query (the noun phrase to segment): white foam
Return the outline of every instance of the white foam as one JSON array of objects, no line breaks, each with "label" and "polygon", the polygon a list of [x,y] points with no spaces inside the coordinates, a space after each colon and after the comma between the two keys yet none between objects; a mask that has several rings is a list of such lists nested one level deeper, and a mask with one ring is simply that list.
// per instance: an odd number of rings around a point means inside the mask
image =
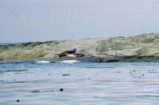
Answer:
[{"label": "white foam", "polygon": [[36,63],[45,64],[50,63],[50,61],[47,61],[43,60],[41,61],[36,61]]},{"label": "white foam", "polygon": [[70,64],[78,62],[79,62],[81,61],[73,60],[64,60],[59,62],[63,63],[67,63]]}]

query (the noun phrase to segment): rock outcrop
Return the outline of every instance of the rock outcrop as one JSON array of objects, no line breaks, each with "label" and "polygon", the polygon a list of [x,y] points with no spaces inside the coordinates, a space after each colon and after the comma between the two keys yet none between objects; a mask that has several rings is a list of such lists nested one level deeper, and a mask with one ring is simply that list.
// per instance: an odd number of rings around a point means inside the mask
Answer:
[{"label": "rock outcrop", "polygon": [[[107,62],[132,61],[155,61],[159,60],[159,34],[143,34],[141,35],[129,37],[123,37],[103,38],[88,39],[78,40],[73,40],[57,41],[37,42],[33,42],[23,43],[20,45],[0,45],[0,60],[26,60],[42,58],[52,59],[56,60],[67,59],[80,59],[84,60],[86,58],[88,59],[95,58],[101,62]],[[83,54],[84,56],[77,58],[68,58],[70,57],[59,58],[59,54],[66,51],[73,50],[71,49],[76,49],[77,54]]]}]

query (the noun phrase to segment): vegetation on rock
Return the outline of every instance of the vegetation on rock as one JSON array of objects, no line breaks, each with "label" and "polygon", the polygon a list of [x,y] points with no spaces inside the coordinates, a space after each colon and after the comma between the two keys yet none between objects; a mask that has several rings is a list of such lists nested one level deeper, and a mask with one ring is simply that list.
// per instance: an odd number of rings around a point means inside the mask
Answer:
[{"label": "vegetation on rock", "polygon": [[[68,50],[77,49],[77,53],[84,54],[86,58],[91,57],[100,58],[100,61],[107,62],[128,61],[154,61],[159,60],[159,34],[144,34],[142,35],[135,36],[129,37],[125,37],[105,38],[85,39],[81,40],[75,40],[57,41],[37,42],[33,42],[23,43],[20,45],[12,45],[14,44],[6,45],[0,45],[0,60],[27,60],[41,58],[47,58],[59,60],[58,55],[63,52]],[[64,59],[68,59],[70,58],[66,58]]]}]

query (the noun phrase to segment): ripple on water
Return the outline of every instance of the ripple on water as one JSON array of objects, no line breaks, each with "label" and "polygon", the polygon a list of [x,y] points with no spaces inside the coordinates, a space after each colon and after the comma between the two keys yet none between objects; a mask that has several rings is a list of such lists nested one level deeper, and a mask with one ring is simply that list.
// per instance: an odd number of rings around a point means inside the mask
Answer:
[{"label": "ripple on water", "polygon": [[[0,105],[15,105],[19,104],[26,105],[62,105],[66,104],[73,105],[159,105],[159,94],[158,89],[159,91],[159,65],[155,63],[147,64],[149,63],[85,63],[81,63],[81,62],[70,64],[61,63],[37,64],[34,62],[27,62],[15,63],[8,62],[4,63],[0,63]],[[16,101],[19,100],[19,102]]]}]

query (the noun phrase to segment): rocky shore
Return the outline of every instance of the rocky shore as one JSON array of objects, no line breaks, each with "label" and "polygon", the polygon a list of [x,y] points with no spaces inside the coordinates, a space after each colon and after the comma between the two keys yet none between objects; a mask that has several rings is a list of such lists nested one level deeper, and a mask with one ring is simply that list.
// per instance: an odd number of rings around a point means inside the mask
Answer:
[{"label": "rocky shore", "polygon": [[[71,40],[57,41],[37,42],[33,42],[23,43],[19,45],[12,45],[14,44],[6,45],[0,45],[0,59],[1,61],[6,60],[24,60],[43,59],[47,59],[58,60],[73,59],[85,61],[106,62],[124,62],[145,61],[155,61],[159,60],[159,34],[155,34],[151,33],[153,34],[145,34],[129,37],[115,37],[87,39],[77,40]],[[59,56],[62,52],[66,52],[73,49],[77,49],[75,53],[85,55],[81,57],[75,57],[69,56],[59,57]]]}]

